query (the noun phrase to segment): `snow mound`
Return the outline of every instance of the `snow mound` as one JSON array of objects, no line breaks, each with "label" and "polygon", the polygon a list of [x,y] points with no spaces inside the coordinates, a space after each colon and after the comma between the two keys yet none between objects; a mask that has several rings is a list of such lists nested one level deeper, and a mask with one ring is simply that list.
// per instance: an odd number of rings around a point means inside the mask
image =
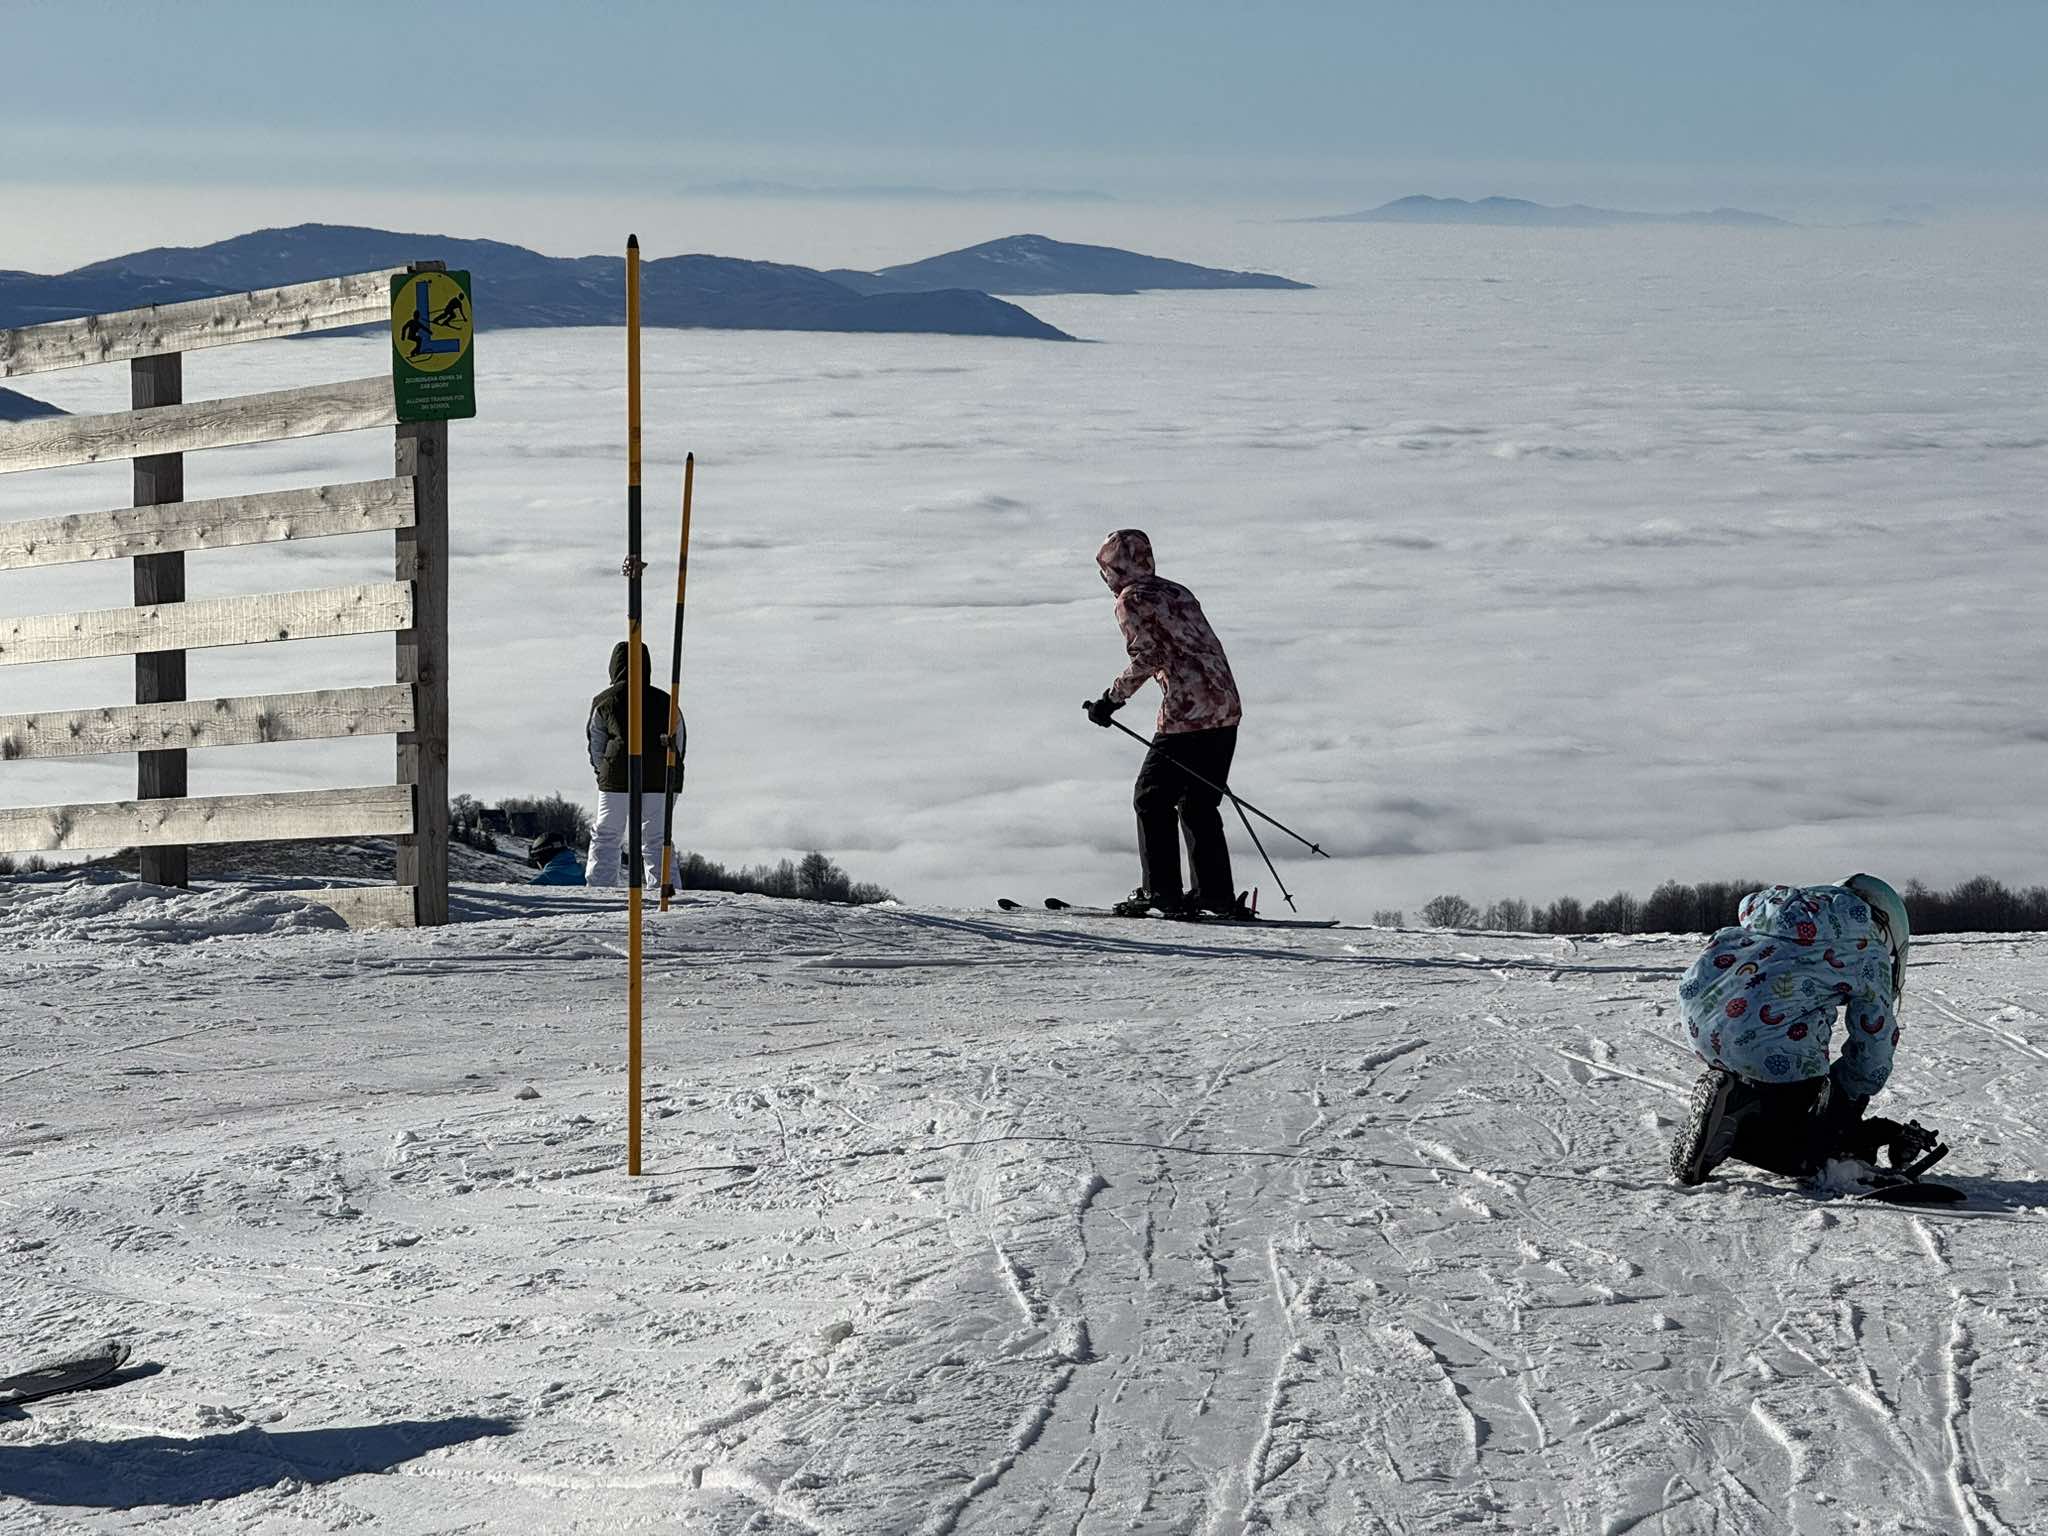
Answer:
[{"label": "snow mound", "polygon": [[1875,1166],[1854,1157],[1829,1158],[1815,1177],[1815,1185],[1820,1192],[1833,1196],[1861,1194],[1873,1188],[1877,1182]]},{"label": "snow mound", "polygon": [[21,949],[64,947],[85,943],[120,945],[187,944],[209,939],[274,935],[346,928],[346,923],[336,912],[289,893],[232,887],[187,891],[128,879],[108,870],[23,877],[0,885],[0,946]]}]

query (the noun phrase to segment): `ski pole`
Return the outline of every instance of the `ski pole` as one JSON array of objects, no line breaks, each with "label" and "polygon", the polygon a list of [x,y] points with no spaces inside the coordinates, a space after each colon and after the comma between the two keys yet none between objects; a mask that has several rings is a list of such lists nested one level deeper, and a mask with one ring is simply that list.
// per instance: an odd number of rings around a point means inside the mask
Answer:
[{"label": "ski pole", "polygon": [[643,851],[642,847],[644,670],[641,663],[642,589],[640,300],[640,255],[637,235],[629,235],[626,253],[628,463],[627,505],[628,521],[628,625],[627,696],[628,742],[629,969],[627,1170],[630,1177],[641,1173]]},{"label": "ski pole", "polygon": [[[1229,799],[1238,809],[1241,816],[1247,811],[1276,827],[1316,854],[1326,858],[1333,857],[1322,848],[1258,807],[1238,796],[1225,785],[1216,784],[1188,767],[1166,747],[1137,733],[1113,718],[1110,724],[1149,749],[1156,747],[1190,778]],[[1084,701],[1084,708],[1091,701]]]},{"label": "ski pole", "polygon": [[674,857],[673,828],[675,793],[672,786],[678,759],[677,740],[681,718],[680,691],[687,565],[690,532],[694,465],[694,453],[686,454],[682,507],[682,528],[674,622],[668,739],[664,784],[663,829],[660,910],[666,913],[670,909]]},{"label": "ski pole", "polygon": [[1291,912],[1298,911],[1293,899],[1241,805],[1237,804],[1232,796],[1234,806],[1247,832],[1276,882]]}]

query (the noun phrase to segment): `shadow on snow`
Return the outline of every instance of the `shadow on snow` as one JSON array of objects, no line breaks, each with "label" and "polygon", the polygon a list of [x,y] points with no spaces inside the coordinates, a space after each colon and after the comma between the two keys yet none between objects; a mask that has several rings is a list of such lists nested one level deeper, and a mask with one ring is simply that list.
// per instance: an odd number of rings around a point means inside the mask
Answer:
[{"label": "shadow on snow", "polygon": [[251,1425],[233,1433],[187,1439],[164,1436],[0,1446],[0,1497],[48,1505],[125,1509],[154,1505],[186,1505],[239,1496],[291,1479],[308,1484],[328,1483],[359,1474],[384,1472],[433,1450],[514,1431],[515,1422],[501,1418],[457,1417],[435,1421],[413,1421],[272,1433]]}]

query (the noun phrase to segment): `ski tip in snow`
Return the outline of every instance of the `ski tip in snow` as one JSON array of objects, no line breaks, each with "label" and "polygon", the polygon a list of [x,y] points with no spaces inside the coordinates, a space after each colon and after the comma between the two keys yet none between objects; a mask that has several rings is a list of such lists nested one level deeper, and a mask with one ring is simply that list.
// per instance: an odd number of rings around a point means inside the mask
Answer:
[{"label": "ski tip in snow", "polygon": [[1022,910],[1022,904],[1011,899],[1005,898],[998,898],[997,903],[998,908],[1004,911],[1013,911]]}]

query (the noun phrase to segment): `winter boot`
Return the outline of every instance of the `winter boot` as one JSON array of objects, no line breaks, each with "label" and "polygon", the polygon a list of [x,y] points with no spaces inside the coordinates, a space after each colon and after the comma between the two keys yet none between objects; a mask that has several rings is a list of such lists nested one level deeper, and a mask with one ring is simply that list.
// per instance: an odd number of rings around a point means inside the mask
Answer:
[{"label": "winter boot", "polygon": [[1902,1126],[1899,1134],[1891,1143],[1888,1150],[1892,1165],[1911,1177],[1916,1177],[1947,1154],[1948,1148],[1938,1132],[1928,1129],[1916,1121],[1908,1121]]},{"label": "winter boot", "polygon": [[1155,913],[1167,917],[1179,917],[1188,915],[1188,899],[1183,895],[1154,896],[1141,887],[1134,890],[1129,897],[1116,903],[1112,909],[1117,915],[1127,917],[1145,917]]},{"label": "winter boot", "polygon": [[1681,1184],[1696,1185],[1704,1181],[1711,1170],[1731,1155],[1741,1126],[1734,1101],[1742,1081],[1734,1074],[1719,1066],[1709,1068],[1699,1077],[1692,1092],[1687,1118],[1678,1131],[1670,1151],[1670,1173]]},{"label": "winter boot", "polygon": [[1859,1143],[1848,1144],[1844,1149],[1865,1162],[1914,1177],[1941,1159],[1949,1151],[1938,1134],[1915,1121],[1901,1122],[1880,1117],[1870,1117],[1857,1128],[1863,1133]]}]

